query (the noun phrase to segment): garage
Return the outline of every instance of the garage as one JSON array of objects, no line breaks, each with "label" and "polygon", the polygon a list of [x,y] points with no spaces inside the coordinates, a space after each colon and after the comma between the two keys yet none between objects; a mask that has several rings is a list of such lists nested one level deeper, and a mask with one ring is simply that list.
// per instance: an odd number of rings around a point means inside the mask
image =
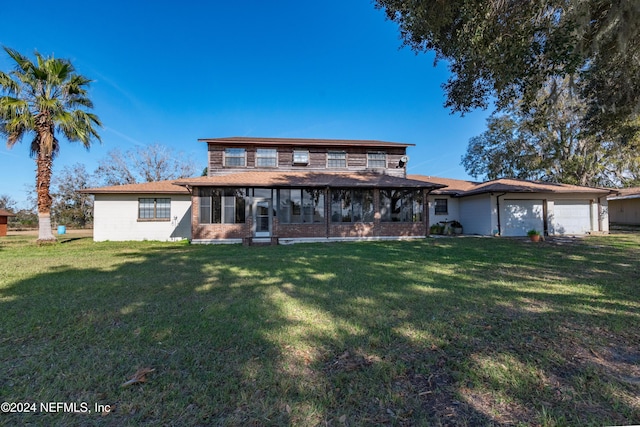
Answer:
[{"label": "garage", "polygon": [[543,200],[504,200],[500,213],[501,217],[501,235],[506,236],[526,236],[529,230],[534,229],[542,233],[544,231],[543,208]]},{"label": "garage", "polygon": [[555,234],[566,235],[580,235],[588,233],[592,229],[591,224],[591,204],[589,200],[556,200],[554,203],[553,212],[551,218],[551,222]]}]

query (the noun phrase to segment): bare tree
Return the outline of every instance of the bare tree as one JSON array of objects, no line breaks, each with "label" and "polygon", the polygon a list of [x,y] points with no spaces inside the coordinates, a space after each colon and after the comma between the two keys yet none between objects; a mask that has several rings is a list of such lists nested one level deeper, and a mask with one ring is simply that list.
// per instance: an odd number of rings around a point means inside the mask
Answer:
[{"label": "bare tree", "polygon": [[195,176],[198,169],[195,161],[168,147],[158,144],[154,144],[125,151],[124,153],[117,149],[112,150],[108,153],[106,158],[101,160],[95,174],[98,180],[105,185],[116,185],[176,179]]}]

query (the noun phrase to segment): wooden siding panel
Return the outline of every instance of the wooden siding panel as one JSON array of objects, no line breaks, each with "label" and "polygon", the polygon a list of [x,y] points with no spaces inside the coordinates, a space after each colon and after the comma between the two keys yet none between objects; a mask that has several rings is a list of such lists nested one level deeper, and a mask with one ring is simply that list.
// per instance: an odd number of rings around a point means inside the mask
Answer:
[{"label": "wooden siding panel", "polygon": [[[372,152],[386,152],[387,167],[383,169],[374,169],[389,175],[402,177],[406,177],[406,168],[399,168],[398,165],[401,157],[407,154],[404,147],[394,148],[362,147],[328,147],[306,146],[302,143],[295,146],[279,146],[269,145],[269,148],[275,148],[278,152],[278,165],[277,170],[288,171],[322,171],[326,170],[337,171],[358,171],[373,170],[367,168],[367,153]],[[257,170],[274,171],[274,168],[255,168],[255,152],[259,146],[247,144],[234,144],[233,147],[246,148],[246,166],[242,168],[224,168],[224,147],[215,145],[209,145],[209,175],[213,176],[244,172],[251,170]],[[347,168],[327,168],[327,155],[328,151],[345,151],[347,155]],[[309,150],[309,163],[305,165],[293,165],[293,150]]]}]

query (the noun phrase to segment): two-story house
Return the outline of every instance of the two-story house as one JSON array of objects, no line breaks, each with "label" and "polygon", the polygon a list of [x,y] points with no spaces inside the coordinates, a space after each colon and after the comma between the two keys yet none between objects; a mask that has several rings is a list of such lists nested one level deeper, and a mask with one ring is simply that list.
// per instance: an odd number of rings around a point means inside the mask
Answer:
[{"label": "two-story house", "polygon": [[168,181],[97,188],[84,191],[95,195],[94,212],[94,240],[164,240],[189,239],[195,243],[236,243],[394,239],[425,237],[431,224],[461,223],[465,234],[524,236],[532,228],[546,235],[578,235],[608,231],[608,190],[562,184],[503,179],[482,183],[406,174],[408,144],[378,141],[233,137],[201,140],[208,148],[208,176]]},{"label": "two-story house", "polygon": [[88,190],[95,195],[94,240],[163,240],[190,238],[194,243],[323,241],[373,239],[394,239],[427,236],[428,224],[427,193],[443,185],[406,178],[407,148],[412,144],[372,141],[231,137],[214,139],[201,139],[208,147],[208,176],[166,182],[107,187]]}]

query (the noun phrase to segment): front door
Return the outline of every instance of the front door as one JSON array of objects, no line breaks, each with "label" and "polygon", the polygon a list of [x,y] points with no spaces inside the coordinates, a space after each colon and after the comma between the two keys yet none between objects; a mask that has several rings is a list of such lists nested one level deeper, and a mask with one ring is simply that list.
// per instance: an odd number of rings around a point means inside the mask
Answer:
[{"label": "front door", "polygon": [[271,237],[272,212],[271,205],[271,200],[267,199],[254,199],[253,206],[253,217],[254,237]]}]

